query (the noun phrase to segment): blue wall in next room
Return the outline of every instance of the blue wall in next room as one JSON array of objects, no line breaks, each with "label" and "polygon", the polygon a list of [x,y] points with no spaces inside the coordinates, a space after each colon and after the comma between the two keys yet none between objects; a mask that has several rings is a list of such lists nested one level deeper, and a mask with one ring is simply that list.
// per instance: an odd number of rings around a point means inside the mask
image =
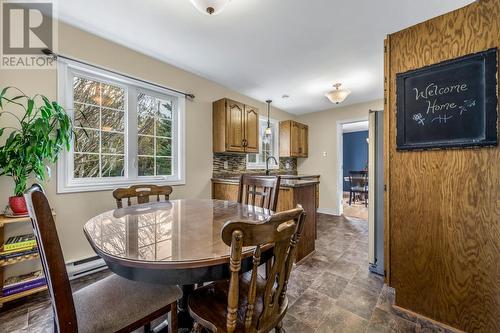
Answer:
[{"label": "blue wall in next room", "polygon": [[[349,175],[349,171],[358,171],[367,169],[368,159],[368,145],[366,140],[368,137],[368,131],[362,131],[358,132],[344,133],[343,136],[343,176],[346,177]],[[349,183],[344,181],[344,185],[343,187],[344,191],[349,191]]]}]

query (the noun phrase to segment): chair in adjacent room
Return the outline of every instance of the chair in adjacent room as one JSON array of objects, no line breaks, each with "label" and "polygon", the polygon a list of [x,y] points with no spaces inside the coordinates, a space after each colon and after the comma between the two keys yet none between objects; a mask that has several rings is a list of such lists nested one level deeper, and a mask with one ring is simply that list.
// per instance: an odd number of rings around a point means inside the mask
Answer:
[{"label": "chair in adjacent room", "polygon": [[39,186],[34,185],[26,192],[25,196],[35,236],[54,312],[54,331],[68,333],[113,332],[130,332],[144,326],[146,331],[150,331],[150,321],[171,312],[171,317],[169,325],[169,332],[177,332],[177,299],[182,298],[182,291],[176,286],[142,283],[129,280],[113,274],[73,293],[72,292],[61,248],[50,206],[46,197]]},{"label": "chair in adjacent room", "polygon": [[368,171],[349,171],[349,205],[351,205],[352,201],[356,202],[356,195],[364,198],[365,204],[365,208],[368,203]]},{"label": "chair in adjacent room", "polygon": [[133,185],[127,188],[118,188],[113,191],[113,196],[116,200],[117,205],[118,209],[123,207],[122,199],[127,199],[127,205],[130,206],[135,203],[130,199],[135,198],[136,204],[149,203],[150,201],[150,196],[156,196],[156,201],[160,201],[162,195],[165,201],[169,200],[169,197],[173,190],[171,186],[162,186],[145,184],[143,185]]},{"label": "chair in adjacent room", "polygon": [[[218,333],[247,332],[263,333],[275,329],[278,333],[285,332],[282,328],[282,322],[288,307],[288,300],[286,294],[288,281],[291,273],[300,236],[304,226],[305,214],[301,206],[294,209],[274,214],[263,222],[258,224],[250,222],[238,221],[230,221],[225,224],[222,231],[222,239],[230,248],[230,280],[215,282],[197,289],[190,296],[188,302],[189,311],[195,322],[194,331],[201,331],[202,327]],[[270,244],[274,245],[273,263],[266,279],[262,278],[257,271],[260,260],[261,254]],[[252,260],[252,270],[244,274],[240,274],[243,247],[255,247]]]},{"label": "chair in adjacent room", "polygon": [[276,211],[278,199],[280,180],[280,176],[255,176],[244,174],[240,176],[238,196],[238,202],[255,206],[257,206],[274,211]]}]

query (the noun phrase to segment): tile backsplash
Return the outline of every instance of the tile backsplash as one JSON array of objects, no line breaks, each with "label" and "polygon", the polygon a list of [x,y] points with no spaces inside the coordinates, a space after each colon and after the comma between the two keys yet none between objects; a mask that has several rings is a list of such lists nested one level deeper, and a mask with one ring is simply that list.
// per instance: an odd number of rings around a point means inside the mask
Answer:
[{"label": "tile backsplash", "polygon": [[[265,169],[246,169],[246,154],[215,153],[213,155],[213,173],[214,177],[225,175],[231,175],[245,173],[263,173]],[[280,167],[279,170],[273,169],[272,172],[275,173],[277,172],[281,174],[297,174],[297,159],[295,158],[280,157],[279,160]],[[224,163],[227,162],[227,169],[224,168]]]}]

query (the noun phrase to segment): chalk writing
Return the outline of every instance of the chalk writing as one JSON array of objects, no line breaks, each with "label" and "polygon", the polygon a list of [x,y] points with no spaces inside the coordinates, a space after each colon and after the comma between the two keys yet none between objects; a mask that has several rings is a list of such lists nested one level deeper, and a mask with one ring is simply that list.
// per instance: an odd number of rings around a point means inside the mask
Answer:
[{"label": "chalk writing", "polygon": [[413,119],[419,124],[423,126],[426,124],[424,122],[425,118],[424,119],[421,113],[418,113],[413,115]]},{"label": "chalk writing", "polygon": [[431,97],[437,97],[437,96],[449,94],[454,92],[458,93],[467,91],[468,87],[466,83],[457,84],[441,87],[440,87],[434,83],[429,83],[422,91],[417,88],[412,88],[415,92],[416,96],[416,100],[419,100],[419,98],[427,99]]},{"label": "chalk writing", "polygon": [[453,118],[453,116],[447,116],[446,114],[444,115],[440,115],[436,117],[431,120],[432,123],[436,121],[437,121],[441,124],[442,123],[447,123],[448,120]]},{"label": "chalk writing", "polygon": [[472,100],[465,100],[464,102],[467,107],[472,107],[476,105],[476,100],[474,99]]},{"label": "chalk writing", "polygon": [[448,102],[440,104],[437,104],[437,99],[434,99],[432,103],[432,105],[430,100],[427,101],[428,105],[427,109],[427,113],[428,115],[430,111],[433,115],[436,111],[440,111],[453,109],[457,108],[457,105],[456,104],[452,102]]}]

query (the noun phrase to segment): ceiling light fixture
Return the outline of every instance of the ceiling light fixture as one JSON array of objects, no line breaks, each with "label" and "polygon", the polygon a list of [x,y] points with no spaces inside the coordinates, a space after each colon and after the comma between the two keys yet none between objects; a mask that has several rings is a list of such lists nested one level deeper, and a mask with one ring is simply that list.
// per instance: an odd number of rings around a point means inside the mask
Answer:
[{"label": "ceiling light fixture", "polygon": [[333,90],[325,94],[326,97],[333,103],[338,104],[344,101],[348,96],[351,92],[350,90],[346,89],[340,89],[341,85],[341,83],[336,83],[335,85],[334,83],[335,90]]},{"label": "ceiling light fixture", "polygon": [[216,15],[222,11],[226,6],[229,2],[231,0],[190,0],[191,2],[194,6],[196,8],[201,12],[208,15]]},{"label": "ceiling light fixture", "polygon": [[272,102],[272,100],[266,100],[267,106],[267,126],[264,133],[265,137],[269,138],[272,134],[272,131],[270,123],[270,106]]}]

